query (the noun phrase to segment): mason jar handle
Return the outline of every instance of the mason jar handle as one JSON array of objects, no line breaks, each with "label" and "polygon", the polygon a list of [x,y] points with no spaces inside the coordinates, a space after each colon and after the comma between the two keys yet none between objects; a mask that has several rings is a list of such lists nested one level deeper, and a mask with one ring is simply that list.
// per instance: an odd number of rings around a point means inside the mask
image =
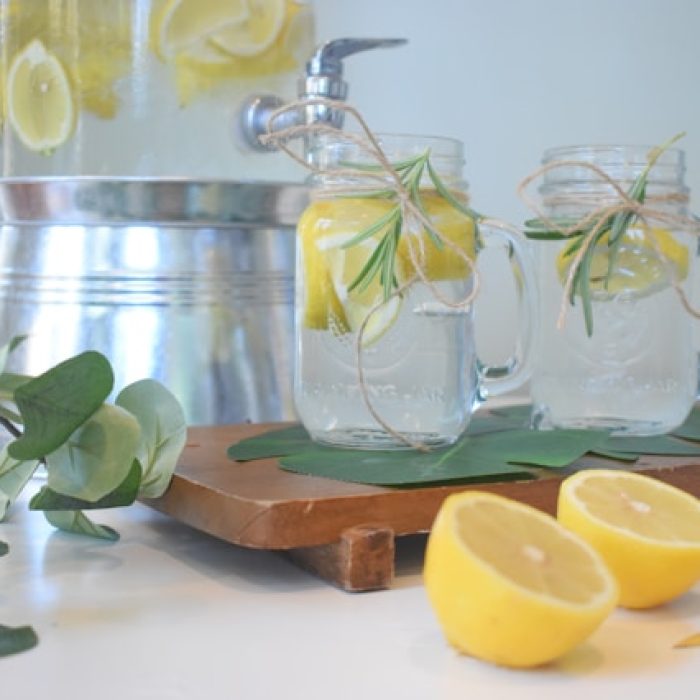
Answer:
[{"label": "mason jar handle", "polygon": [[531,372],[534,341],[536,336],[537,312],[537,297],[538,293],[533,264],[527,245],[527,241],[517,228],[505,222],[494,219],[483,219],[479,224],[483,247],[501,247],[506,248],[514,278],[517,299],[518,325],[514,352],[503,365],[487,365],[477,358],[477,366],[480,379],[479,393],[482,399],[506,393],[521,386],[529,379]]}]

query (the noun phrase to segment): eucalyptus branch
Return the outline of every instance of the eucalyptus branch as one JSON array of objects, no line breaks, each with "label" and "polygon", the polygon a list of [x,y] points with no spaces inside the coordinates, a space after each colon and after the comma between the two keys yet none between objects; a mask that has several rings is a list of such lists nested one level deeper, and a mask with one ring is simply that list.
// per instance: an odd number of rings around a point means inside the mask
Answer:
[{"label": "eucalyptus branch", "polygon": [[15,438],[19,438],[22,434],[20,430],[9,420],[3,416],[0,416],[0,424]]}]

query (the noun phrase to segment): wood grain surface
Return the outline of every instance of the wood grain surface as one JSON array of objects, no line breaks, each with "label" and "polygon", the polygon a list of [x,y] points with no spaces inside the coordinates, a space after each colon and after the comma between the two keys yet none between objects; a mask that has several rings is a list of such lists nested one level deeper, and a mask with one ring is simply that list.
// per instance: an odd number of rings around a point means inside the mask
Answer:
[{"label": "wood grain surface", "polygon": [[[194,427],[189,430],[187,443],[169,489],[161,498],[143,501],[152,507],[198,529],[238,545],[254,548],[286,550],[338,543],[347,531],[360,527],[375,530],[390,530],[397,536],[429,531],[440,504],[450,493],[476,488],[502,494],[554,514],[559,484],[566,472],[550,470],[537,480],[484,484],[402,489],[375,487],[289,473],[279,468],[276,458],[237,463],[227,457],[226,450],[230,444],[287,424],[256,424],[249,425]],[[644,457],[632,468],[658,477],[700,497],[700,458]],[[576,466],[610,466],[610,462],[590,458],[582,460]]]}]

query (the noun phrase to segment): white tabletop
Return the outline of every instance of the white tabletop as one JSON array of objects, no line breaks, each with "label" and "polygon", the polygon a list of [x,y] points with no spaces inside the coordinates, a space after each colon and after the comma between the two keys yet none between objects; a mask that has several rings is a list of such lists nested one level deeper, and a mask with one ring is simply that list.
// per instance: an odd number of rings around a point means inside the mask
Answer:
[{"label": "white tabletop", "polygon": [[343,593],[304,572],[275,553],[241,549],[195,531],[142,505],[96,513],[95,521],[113,526],[122,534],[119,543],[108,543],[54,531],[39,512],[29,512],[23,499],[0,529],[0,539],[9,543],[11,552],[0,560],[0,625],[33,625],[41,640],[36,649],[2,659],[0,666],[2,698],[35,700],[50,692],[52,700],[92,698],[111,700],[236,698],[241,699],[449,699],[586,700],[607,698],[696,699],[700,685],[700,649],[673,650],[672,645],[700,629],[700,586],[670,606],[642,613],[618,611],[584,644],[552,667],[525,672],[500,669],[458,654],[445,643],[426,600],[421,578],[423,538],[399,540],[396,581],[393,590],[359,594]]}]

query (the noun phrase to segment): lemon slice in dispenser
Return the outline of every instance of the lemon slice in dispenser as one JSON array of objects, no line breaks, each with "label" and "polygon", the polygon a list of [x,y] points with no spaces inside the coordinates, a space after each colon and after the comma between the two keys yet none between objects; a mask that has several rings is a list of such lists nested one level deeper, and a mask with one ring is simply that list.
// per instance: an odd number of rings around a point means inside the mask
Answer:
[{"label": "lemon slice in dispenser", "polygon": [[158,53],[164,58],[169,59],[181,52],[202,46],[211,34],[231,25],[246,21],[249,15],[248,4],[243,0],[169,0],[155,19],[153,27]]},{"label": "lemon slice in dispenser", "polygon": [[282,40],[284,46],[284,50],[290,55],[299,66],[303,66],[312,54],[315,47],[315,26],[313,13],[310,7],[305,5],[298,5],[294,14],[290,16]]},{"label": "lemon slice in dispenser", "polygon": [[216,47],[233,56],[242,57],[251,57],[261,54],[273,45],[280,34],[285,21],[285,0],[248,0],[248,15],[240,21],[232,24],[212,34],[210,40]]},{"label": "lemon slice in dispenser", "polygon": [[31,150],[39,152],[52,150],[65,143],[72,133],[75,118],[71,86],[67,75],[60,61],[48,51],[40,40],[35,39],[14,57],[8,72],[6,91],[7,112],[9,121],[22,142]]}]

